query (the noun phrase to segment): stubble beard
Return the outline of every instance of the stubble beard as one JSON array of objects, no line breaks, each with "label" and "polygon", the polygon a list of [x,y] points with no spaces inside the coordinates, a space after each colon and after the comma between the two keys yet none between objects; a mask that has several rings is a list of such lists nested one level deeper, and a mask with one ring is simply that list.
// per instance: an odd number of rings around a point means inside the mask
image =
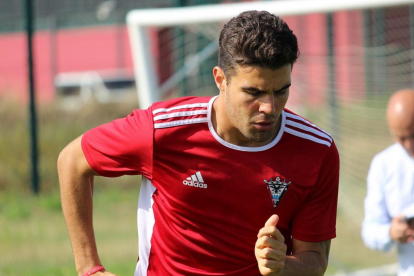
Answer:
[{"label": "stubble beard", "polygon": [[[255,122],[255,120],[251,118],[247,119],[233,111],[238,110],[232,104],[230,99],[229,94],[227,94],[226,101],[226,106],[228,118],[231,122],[238,130],[242,135],[250,141],[257,143],[263,143],[270,140],[276,136],[277,128],[277,123],[271,130],[267,131],[261,131],[255,128],[253,125]],[[275,119],[276,123],[280,118],[280,117]]]},{"label": "stubble beard", "polygon": [[255,121],[250,119],[250,120],[245,119],[242,117],[233,113],[232,111],[228,110],[229,118],[232,123],[238,130],[242,135],[250,141],[258,143],[262,143],[268,141],[276,136],[277,128],[277,123],[271,130],[267,131],[262,131],[255,128],[254,125]]},{"label": "stubble beard", "polygon": [[254,129],[251,130],[246,133],[242,133],[245,137],[255,142],[262,143],[267,141],[270,142],[270,139],[274,138],[276,135],[276,127],[269,131],[261,131]]}]

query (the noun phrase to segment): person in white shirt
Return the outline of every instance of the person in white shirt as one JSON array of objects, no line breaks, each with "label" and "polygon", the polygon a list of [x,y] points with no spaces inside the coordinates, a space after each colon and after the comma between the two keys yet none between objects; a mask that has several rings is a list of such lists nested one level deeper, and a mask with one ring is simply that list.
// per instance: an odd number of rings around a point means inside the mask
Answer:
[{"label": "person in white shirt", "polygon": [[414,158],[414,90],[404,89],[394,93],[389,101],[387,109],[387,121],[390,132],[396,143],[379,153],[373,158],[367,178],[367,195],[364,202],[365,216],[362,225],[362,237],[366,246],[374,250],[389,251],[395,243],[397,247],[400,268],[397,276],[414,275]]}]

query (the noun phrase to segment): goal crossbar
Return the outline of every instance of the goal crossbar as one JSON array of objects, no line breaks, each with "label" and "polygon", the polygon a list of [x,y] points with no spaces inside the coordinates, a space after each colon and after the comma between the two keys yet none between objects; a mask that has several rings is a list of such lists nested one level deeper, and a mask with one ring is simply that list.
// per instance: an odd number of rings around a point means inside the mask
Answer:
[{"label": "goal crossbar", "polygon": [[414,0],[374,0],[364,1],[358,0],[336,1],[303,1],[294,0],[290,1],[273,1],[259,2],[237,3],[220,4],[196,6],[176,8],[163,8],[135,10],[130,11],[127,15],[127,22],[134,25],[163,27],[170,26],[183,25],[195,23],[208,23],[224,21],[236,16],[240,13],[247,10],[265,10],[271,13],[275,13],[280,16],[293,15],[300,15],[314,13],[327,13],[347,10],[366,9],[404,5],[414,3]]},{"label": "goal crossbar", "polygon": [[147,28],[150,27],[160,27],[175,26],[199,23],[209,23],[226,21],[244,11],[249,10],[265,10],[280,16],[288,16],[318,13],[328,13],[340,11],[345,11],[361,9],[368,9],[407,5],[414,4],[414,0],[355,0],[333,1],[294,1],[274,1],[220,4],[189,7],[173,8],[165,8],[133,10],[128,13],[126,18],[127,22],[131,46],[137,86],[138,97],[140,108],[146,108],[156,101],[161,100],[161,93],[158,84],[158,80],[154,65]]}]

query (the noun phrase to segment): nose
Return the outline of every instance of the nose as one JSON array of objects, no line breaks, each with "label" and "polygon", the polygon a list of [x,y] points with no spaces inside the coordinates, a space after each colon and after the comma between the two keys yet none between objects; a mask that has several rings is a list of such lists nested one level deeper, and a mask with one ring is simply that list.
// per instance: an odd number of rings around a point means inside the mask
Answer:
[{"label": "nose", "polygon": [[274,113],[275,113],[275,105],[274,96],[272,95],[266,95],[262,97],[261,97],[260,101],[259,112],[271,115]]}]

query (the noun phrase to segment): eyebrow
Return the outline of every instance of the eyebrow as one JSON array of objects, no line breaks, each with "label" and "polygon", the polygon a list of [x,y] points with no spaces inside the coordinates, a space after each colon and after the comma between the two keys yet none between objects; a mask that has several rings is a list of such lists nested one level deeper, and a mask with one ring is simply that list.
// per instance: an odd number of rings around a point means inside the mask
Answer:
[{"label": "eyebrow", "polygon": [[[258,93],[265,93],[268,91],[257,89],[259,88],[253,87],[240,87],[244,90],[251,91]],[[282,91],[290,87],[291,85],[291,83],[288,84],[284,86],[280,89],[275,91],[273,91],[273,93],[277,93]]]}]

